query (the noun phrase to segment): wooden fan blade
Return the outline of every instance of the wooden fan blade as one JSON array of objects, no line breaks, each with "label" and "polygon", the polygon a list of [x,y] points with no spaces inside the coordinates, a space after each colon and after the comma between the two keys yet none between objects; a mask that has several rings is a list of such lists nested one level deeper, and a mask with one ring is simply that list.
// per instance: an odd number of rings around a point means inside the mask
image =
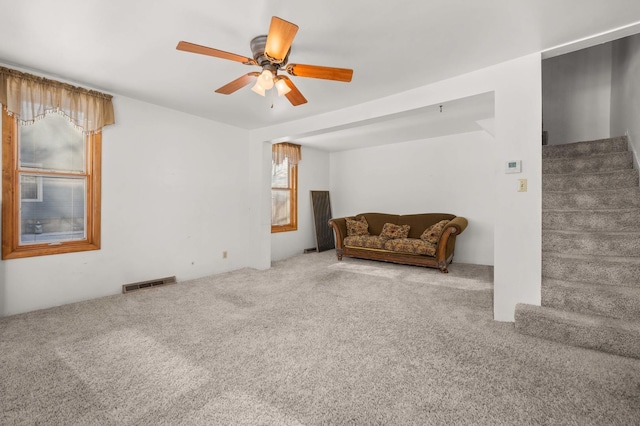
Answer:
[{"label": "wooden fan blade", "polygon": [[243,63],[249,65],[257,65],[256,61],[253,59],[239,55],[208,47],[195,44],[188,42],[180,41],[175,49],[179,50],[194,53],[211,56],[234,61]]},{"label": "wooden fan blade", "polygon": [[346,82],[350,82],[353,74],[353,70],[349,69],[328,67],[299,64],[288,64],[286,70],[289,74],[294,76],[314,78],[332,80]]},{"label": "wooden fan blade", "polygon": [[273,16],[271,22],[265,46],[265,55],[271,60],[276,63],[282,63],[285,59],[295,36],[298,30],[298,26],[275,16]]},{"label": "wooden fan blade", "polygon": [[284,80],[287,85],[291,90],[285,96],[290,102],[293,106],[297,106],[308,102],[306,99],[297,88],[294,84],[288,77],[284,76],[280,76],[281,79]]},{"label": "wooden fan blade", "polygon": [[258,72],[251,72],[219,88],[214,92],[218,93],[228,95],[250,84],[255,81],[259,74]]}]

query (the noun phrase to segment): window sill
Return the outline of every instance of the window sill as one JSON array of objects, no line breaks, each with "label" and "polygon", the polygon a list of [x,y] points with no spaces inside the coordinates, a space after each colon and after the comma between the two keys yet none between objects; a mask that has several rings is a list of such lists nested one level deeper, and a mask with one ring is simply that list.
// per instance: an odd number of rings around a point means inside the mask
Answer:
[{"label": "window sill", "polygon": [[282,226],[272,226],[271,229],[271,233],[279,233],[284,232],[297,231],[297,226],[289,225],[284,225]]},{"label": "window sill", "polygon": [[82,241],[80,242],[68,242],[56,244],[32,244],[23,246],[19,246],[8,252],[3,254],[2,260],[41,256],[48,255],[99,250],[101,246],[98,244],[90,243],[86,241]]}]

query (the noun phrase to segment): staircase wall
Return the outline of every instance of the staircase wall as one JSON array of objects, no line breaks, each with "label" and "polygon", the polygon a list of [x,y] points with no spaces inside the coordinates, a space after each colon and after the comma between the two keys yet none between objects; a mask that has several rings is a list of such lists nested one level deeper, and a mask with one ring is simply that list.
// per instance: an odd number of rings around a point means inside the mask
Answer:
[{"label": "staircase wall", "polygon": [[610,122],[611,134],[628,135],[630,149],[634,154],[634,161],[636,168],[638,168],[640,153],[640,114],[640,61],[640,35],[635,35],[613,42],[612,61],[611,106]]},{"label": "staircase wall", "polygon": [[583,140],[605,138],[611,135],[610,123],[612,68],[612,43],[607,43],[547,59],[542,61],[543,103],[543,127],[548,133],[548,145],[554,145]]},{"label": "staircase wall", "polygon": [[571,142],[590,139],[606,138],[612,135],[628,135],[630,152],[633,152],[634,164],[637,169],[640,161],[640,117],[640,40],[640,33],[566,54],[542,60],[543,120],[543,129],[548,132],[548,145],[565,144]]}]

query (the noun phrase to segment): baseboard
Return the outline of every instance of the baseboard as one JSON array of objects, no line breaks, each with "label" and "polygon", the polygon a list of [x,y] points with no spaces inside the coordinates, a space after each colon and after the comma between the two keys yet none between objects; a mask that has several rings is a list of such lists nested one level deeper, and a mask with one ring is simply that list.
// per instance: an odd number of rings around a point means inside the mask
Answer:
[{"label": "baseboard", "polygon": [[639,150],[637,150],[634,143],[633,142],[632,136],[630,135],[628,129],[625,133],[626,136],[628,141],[628,145],[629,151],[633,152],[632,153],[633,161],[634,168],[637,170],[640,169],[640,165]]}]

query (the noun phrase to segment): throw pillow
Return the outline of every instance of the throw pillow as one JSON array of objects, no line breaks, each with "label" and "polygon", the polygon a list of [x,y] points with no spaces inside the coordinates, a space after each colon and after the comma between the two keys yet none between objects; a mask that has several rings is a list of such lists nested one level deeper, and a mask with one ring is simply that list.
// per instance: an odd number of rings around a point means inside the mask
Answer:
[{"label": "throw pillow", "polygon": [[410,230],[410,225],[397,225],[390,223],[384,223],[380,236],[384,238],[393,239],[403,238],[407,238]]},{"label": "throw pillow", "polygon": [[433,225],[432,225],[425,230],[420,237],[422,240],[435,246],[437,246],[439,240],[445,226],[448,224],[449,220],[442,220]]},{"label": "throw pillow", "polygon": [[346,219],[347,236],[356,236],[369,235],[368,228],[368,223],[363,215],[360,220]]}]

